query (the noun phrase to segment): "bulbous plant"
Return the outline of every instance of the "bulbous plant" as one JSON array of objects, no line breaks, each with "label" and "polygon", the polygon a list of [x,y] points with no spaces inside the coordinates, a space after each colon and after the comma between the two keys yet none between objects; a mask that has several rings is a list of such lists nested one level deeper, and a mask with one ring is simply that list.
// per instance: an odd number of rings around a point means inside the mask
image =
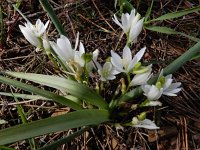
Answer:
[{"label": "bulbous plant", "polygon": [[[162,104],[158,99],[163,95],[172,96],[176,96],[180,89],[181,82],[173,83],[172,75],[170,74],[174,72],[174,62],[160,72],[159,76],[153,78],[152,68],[151,64],[147,66],[142,64],[142,58],[147,47],[143,48],[133,56],[130,46],[137,38],[142,29],[143,19],[139,20],[139,14],[135,14],[136,10],[132,10],[130,14],[122,14],[121,22],[114,15],[114,22],[118,24],[127,35],[127,44],[123,47],[122,57],[111,49],[111,58],[103,64],[98,63],[99,50],[96,50],[91,53],[86,52],[83,44],[79,40],[78,34],[74,49],[69,39],[64,35],[60,25],[53,12],[47,0],[39,0],[47,11],[54,23],[60,33],[60,38],[58,38],[56,43],[53,41],[49,41],[46,32],[49,20],[45,25],[38,19],[35,26],[28,22],[23,26],[19,26],[26,39],[34,46],[38,47],[45,52],[54,63],[62,72],[61,76],[36,74],[32,73],[26,73],[3,71],[2,74],[13,77],[24,79],[50,87],[54,88],[60,91],[60,95],[44,90],[38,88],[9,78],[2,75],[0,77],[0,82],[15,86],[37,95],[27,95],[15,93],[5,93],[1,92],[0,94],[10,96],[24,98],[38,96],[42,99],[47,100],[52,100],[63,105],[70,107],[72,111],[63,115],[32,122],[0,130],[0,145],[7,144],[41,135],[73,128],[83,127],[79,132],[52,144],[51,147],[55,147],[67,140],[75,138],[93,125],[97,125],[103,123],[107,123],[120,126],[129,126],[150,129],[160,129],[153,121],[149,119],[149,114],[141,109],[144,107],[161,106]],[[175,63],[179,62],[176,69],[180,68],[186,61],[199,51],[200,42],[186,54],[175,60]],[[108,97],[102,94],[106,89],[106,86],[113,84],[111,80],[120,81],[116,88],[112,88],[112,95]],[[90,78],[94,77],[99,79],[94,90],[90,88]],[[121,109],[126,101],[133,102],[127,110]],[[140,112],[129,114],[130,111]],[[140,99],[135,102],[135,97]]]}]

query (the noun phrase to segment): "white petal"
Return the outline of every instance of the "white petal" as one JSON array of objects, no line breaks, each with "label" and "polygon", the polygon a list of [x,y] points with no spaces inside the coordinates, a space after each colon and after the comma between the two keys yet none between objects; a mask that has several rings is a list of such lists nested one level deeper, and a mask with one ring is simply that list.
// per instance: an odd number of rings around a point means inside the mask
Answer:
[{"label": "white petal", "polygon": [[68,38],[63,35],[60,35],[62,36],[58,39],[57,40],[57,44],[60,49],[63,53],[65,58],[67,58],[67,60],[68,62],[71,58],[73,61],[74,55],[74,51],[71,46],[71,44]]},{"label": "white petal", "polygon": [[46,33],[44,33],[43,38],[43,46],[45,50],[49,50],[51,46],[50,45],[48,37]]},{"label": "white petal", "polygon": [[117,69],[113,67],[111,71],[111,74],[115,75],[120,73],[120,72],[116,70]]},{"label": "white petal", "polygon": [[109,80],[113,80],[117,77],[115,76],[111,74],[112,75],[107,76],[106,79]]},{"label": "white petal", "polygon": [[160,72],[158,79],[159,78],[163,76],[163,68]]},{"label": "white petal", "polygon": [[136,63],[140,61],[140,60],[144,54],[146,49],[146,47],[145,47],[141,49],[134,57],[130,63],[127,70],[129,71],[132,70]]},{"label": "white petal", "polygon": [[127,62],[125,64],[128,66],[132,59],[132,56],[130,48],[127,46],[125,46],[123,50],[123,57],[122,55],[123,61]]},{"label": "white petal", "polygon": [[131,21],[134,20],[135,16],[135,9],[132,9],[130,15],[130,19]]},{"label": "white petal", "polygon": [[55,42],[51,41],[50,40],[50,44],[53,49],[58,56],[65,62],[69,61],[68,60],[68,55],[67,57],[66,53],[63,52],[58,46]]},{"label": "white petal", "polygon": [[142,85],[141,87],[145,94],[149,92],[151,87],[151,85]]},{"label": "white petal", "polygon": [[100,66],[100,62],[99,64],[96,60],[96,62],[94,62],[97,68],[97,69],[101,71],[103,69],[101,65]]},{"label": "white petal", "polygon": [[132,42],[137,39],[138,36],[142,30],[143,24],[143,19],[142,19],[137,22],[138,23],[133,26],[131,26],[129,36],[129,41]]},{"label": "white petal", "polygon": [[159,90],[156,86],[152,85],[148,93],[145,93],[148,99],[151,100],[155,100],[159,99],[162,93],[162,90]]},{"label": "white petal", "polygon": [[141,49],[135,56],[137,60],[137,62],[139,62],[141,58],[142,58],[145,52],[146,48],[147,47],[145,47]]},{"label": "white petal", "polygon": [[151,70],[150,68],[150,70],[142,74],[136,74],[130,83],[130,86],[134,86],[146,84],[146,83],[150,78],[152,74],[151,73],[152,68]]},{"label": "white petal", "polygon": [[99,54],[99,50],[97,48],[93,53],[93,61],[97,61],[98,56]]},{"label": "white petal", "polygon": [[33,45],[37,47],[40,47],[41,45],[41,41],[40,43],[39,39],[30,31],[31,30],[26,27],[19,25],[19,27],[21,31],[27,40]]},{"label": "white petal", "polygon": [[113,66],[117,67],[115,68],[120,72],[124,72],[123,65],[122,64],[122,60],[120,56],[118,54],[111,50],[111,64],[112,62]]},{"label": "white petal", "polygon": [[140,14],[138,12],[135,17],[132,17],[131,22],[131,27],[136,25],[138,22],[140,18]]},{"label": "white petal", "polygon": [[43,23],[43,26],[41,30],[40,31],[40,35],[42,35],[46,30],[50,21],[48,20],[45,25]]},{"label": "white petal", "polygon": [[100,80],[104,81],[108,80],[112,80],[116,78],[113,73],[112,75],[111,73],[112,67],[113,67],[111,63],[110,62],[106,62],[103,66],[103,68],[102,69],[98,69],[99,76],[100,74],[101,76]]},{"label": "white petal", "polygon": [[151,129],[159,129],[159,127],[157,127],[155,123],[148,119],[144,119],[146,120],[141,121],[140,120],[138,125],[134,125],[132,126],[142,128]]},{"label": "white petal", "polygon": [[79,51],[75,51],[74,56],[74,61],[77,63],[82,67],[84,67],[85,63],[85,62],[82,58],[82,53]]},{"label": "white petal", "polygon": [[127,14],[122,14],[121,20],[122,22],[123,31],[126,33],[128,33],[130,28],[129,18],[129,14],[125,13]]},{"label": "white petal", "polygon": [[167,90],[163,92],[164,95],[173,96],[178,96],[174,93],[179,93],[177,92],[181,91],[181,88],[177,88],[172,90]]},{"label": "white petal", "polygon": [[159,101],[148,101],[150,102],[145,105],[146,106],[162,106],[162,103]]},{"label": "white petal", "polygon": [[108,71],[110,72],[112,68],[112,64],[110,62],[106,62],[103,66],[103,70]]},{"label": "white petal", "polygon": [[114,15],[113,21],[119,26],[123,29],[123,26],[122,25],[117,18],[115,14]]},{"label": "white petal", "polygon": [[76,38],[75,46],[74,50],[76,50],[78,46],[79,38],[79,33],[78,31]]},{"label": "white petal", "polygon": [[85,49],[81,41],[79,47],[79,51],[82,55],[83,54],[85,53]]}]

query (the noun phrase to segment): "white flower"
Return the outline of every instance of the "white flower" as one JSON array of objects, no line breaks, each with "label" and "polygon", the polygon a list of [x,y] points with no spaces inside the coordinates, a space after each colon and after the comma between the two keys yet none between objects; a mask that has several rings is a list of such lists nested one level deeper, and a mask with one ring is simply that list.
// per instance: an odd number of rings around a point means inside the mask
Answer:
[{"label": "white flower", "polygon": [[25,23],[25,26],[19,25],[19,27],[21,31],[27,40],[33,45],[37,47],[41,47],[42,44],[41,39],[40,39],[43,34],[48,26],[49,22],[48,20],[45,25],[42,23],[40,19],[39,19],[37,20],[35,25],[33,25],[29,22]]},{"label": "white flower", "polygon": [[171,83],[173,82],[172,75],[171,73],[169,76],[168,74],[165,78],[165,84],[163,86],[163,95],[173,96],[177,96],[177,94],[175,93],[177,93],[181,90],[180,85],[181,87],[181,83],[179,82],[175,83]]},{"label": "white flower", "polygon": [[126,34],[128,39],[128,42],[133,43],[131,42],[136,42],[137,40],[137,38],[140,33],[142,29],[144,18],[140,19],[140,14],[138,13],[136,13],[135,9],[133,9],[130,14],[126,13],[125,14],[123,13],[121,17],[121,24],[120,22],[117,18],[115,14],[113,20],[113,21],[123,29],[123,30]]},{"label": "white flower", "polygon": [[113,66],[115,66],[117,71],[122,72],[128,73],[132,70],[136,63],[138,63],[142,57],[145,51],[146,47],[142,48],[134,57],[132,60],[132,56],[130,48],[127,46],[125,46],[123,50],[123,54],[122,58],[116,53],[113,51],[111,51],[111,64],[112,62]]},{"label": "white flower", "polygon": [[144,90],[144,95],[146,96],[148,100],[156,100],[160,98],[163,92],[163,88],[160,88],[160,89],[154,85],[143,85],[142,87],[141,85],[143,92]]},{"label": "white flower", "polygon": [[147,71],[143,73],[140,73],[135,75],[130,83],[130,86],[134,86],[146,84],[148,80],[149,80],[152,75],[151,70],[152,72],[152,65],[150,65],[146,67],[147,69]]},{"label": "white flower", "polygon": [[[97,59],[99,54],[99,50],[97,48],[92,54],[92,59],[87,65],[87,69],[89,73],[91,72],[93,68],[96,68],[96,64],[98,64]],[[99,63],[99,65],[100,65],[100,64]],[[97,67],[97,69],[98,69],[98,68]]]},{"label": "white flower", "polygon": [[97,62],[96,64],[98,68],[98,72],[101,77],[100,78],[101,82],[102,81],[112,80],[116,78],[115,75],[119,73],[120,72],[116,71],[112,64],[110,62],[106,62],[103,66],[102,68],[101,65]]},{"label": "white flower", "polygon": [[50,41],[50,44],[53,49],[58,56],[65,62],[69,62],[70,60],[74,60],[74,56],[75,50],[73,49],[69,40],[66,36],[62,35],[61,34],[60,38],[57,39],[57,43]]},{"label": "white flower", "polygon": [[180,82],[176,83],[172,83],[173,81],[172,76],[171,74],[166,76],[165,78],[163,75],[163,69],[160,74],[156,83],[156,85],[143,85],[142,88],[144,92],[144,95],[150,100],[156,100],[160,98],[162,94],[164,95],[173,96],[177,96],[176,93],[177,93],[181,90],[180,86],[181,84]]},{"label": "white flower", "polygon": [[85,49],[82,43],[83,42],[80,42],[79,49],[79,51],[75,51],[74,56],[74,61],[78,63],[81,67],[84,67],[85,63],[84,59],[82,57],[83,54],[85,54]]},{"label": "white flower", "polygon": [[159,129],[159,128],[158,125],[157,127],[155,123],[148,119],[145,119],[141,121],[136,118],[138,117],[133,117],[132,122],[133,125],[131,126],[140,128],[153,129]]}]

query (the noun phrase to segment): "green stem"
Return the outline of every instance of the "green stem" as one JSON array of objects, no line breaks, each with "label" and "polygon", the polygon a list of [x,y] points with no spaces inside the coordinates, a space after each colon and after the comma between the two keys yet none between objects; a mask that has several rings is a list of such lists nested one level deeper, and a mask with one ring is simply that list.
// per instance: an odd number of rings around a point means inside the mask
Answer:
[{"label": "green stem", "polygon": [[63,27],[59,21],[54,11],[48,1],[49,0],[39,0],[44,9],[45,10],[46,10],[52,21],[59,33],[59,34],[63,35],[67,36],[66,35],[65,31]]}]

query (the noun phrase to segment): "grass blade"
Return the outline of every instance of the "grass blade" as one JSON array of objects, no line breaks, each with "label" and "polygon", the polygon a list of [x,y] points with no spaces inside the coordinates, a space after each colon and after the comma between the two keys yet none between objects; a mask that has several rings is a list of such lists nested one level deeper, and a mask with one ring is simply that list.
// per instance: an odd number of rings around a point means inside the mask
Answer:
[{"label": "grass blade", "polygon": [[25,22],[30,22],[26,16],[19,10],[17,6],[13,4],[12,6],[13,6],[16,11],[17,9],[17,12],[27,21]]},{"label": "grass blade", "polygon": [[71,141],[72,140],[79,136],[87,130],[89,128],[83,128],[78,131],[68,136],[58,140],[44,147],[37,149],[40,150],[55,150],[61,145]]},{"label": "grass blade", "polygon": [[88,87],[75,81],[70,80],[63,78],[55,76],[46,75],[30,73],[11,72],[4,72],[7,74],[11,76],[28,80],[54,88],[64,91],[65,91],[78,98],[84,100],[89,103],[99,107],[103,109],[107,109],[108,107],[108,105],[104,99],[99,95]]},{"label": "grass blade", "polygon": [[200,39],[186,34],[181,32],[179,32],[167,27],[155,26],[145,26],[145,28],[149,30],[154,31],[161,33],[170,34],[179,35],[189,38],[191,40],[196,41],[194,42],[199,42],[200,40]]},{"label": "grass blade", "polygon": [[16,149],[4,146],[0,146],[0,150],[16,150]]},{"label": "grass blade", "polygon": [[41,96],[36,95],[24,94],[14,93],[0,92],[0,95],[6,96],[19,98],[26,99],[37,99],[46,100],[50,100],[46,98]]},{"label": "grass blade", "polygon": [[153,6],[154,0],[152,0],[151,3],[151,4],[148,9],[146,13],[144,22],[147,22],[149,20],[151,12]]},{"label": "grass blade", "polygon": [[130,13],[132,9],[134,9],[131,3],[126,0],[119,0],[120,10],[121,14],[122,13],[124,9]]},{"label": "grass blade", "polygon": [[53,93],[45,90],[40,89],[24,83],[11,79],[10,79],[6,77],[0,76],[0,82],[10,85],[23,89],[23,90],[28,91],[35,94],[39,95],[43,97],[45,97],[61,104],[66,105],[75,110],[77,110],[84,109],[80,105],[64,97]]},{"label": "grass blade", "polygon": [[67,130],[72,128],[76,128],[84,126],[92,125],[96,125],[105,122],[109,121],[109,113],[107,110],[103,110],[92,109],[88,110],[82,110],[73,112],[58,116],[41,120],[32,122],[30,123],[19,125],[9,128],[1,130],[0,131],[0,145],[4,145],[7,144],[26,139],[46,134],[60,131]]},{"label": "grass blade", "polygon": [[[26,115],[26,112],[25,114],[24,110],[20,104],[17,104],[17,107],[18,113],[20,117],[23,124],[29,123],[28,122]],[[35,140],[33,138],[26,140],[28,141],[31,148],[31,150],[35,150],[36,148]],[[19,102],[17,98],[15,96],[14,98],[16,102]]]},{"label": "grass blade", "polygon": [[49,3],[49,1],[47,0],[39,0],[44,9],[45,10],[46,10],[53,23],[58,31],[60,35],[65,35],[66,37],[66,33],[64,29],[56,15],[54,11]]},{"label": "grass blade", "polygon": [[158,21],[170,19],[181,17],[183,16],[191,13],[200,11],[200,6],[196,6],[198,7],[194,7],[192,8],[179,11],[176,12],[168,13],[157,18],[149,21],[150,22]]}]

